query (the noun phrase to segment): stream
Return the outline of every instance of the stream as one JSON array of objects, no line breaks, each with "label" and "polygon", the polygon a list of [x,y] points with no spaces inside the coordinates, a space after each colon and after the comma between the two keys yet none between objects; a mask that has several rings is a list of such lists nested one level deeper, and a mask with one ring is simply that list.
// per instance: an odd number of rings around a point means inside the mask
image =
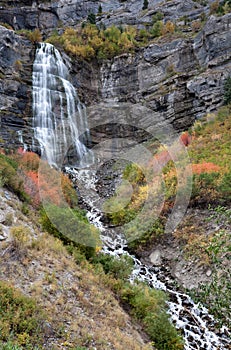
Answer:
[{"label": "stream", "polygon": [[102,249],[103,253],[119,257],[124,254],[129,256],[133,259],[134,265],[130,280],[131,284],[136,279],[146,282],[151,287],[165,291],[169,295],[168,307],[168,311],[170,318],[177,328],[181,330],[184,338],[185,343],[184,350],[200,350],[204,349],[209,350],[226,350],[231,349],[231,341],[228,329],[223,326],[220,330],[216,330],[216,322],[213,316],[209,314],[208,310],[200,304],[196,304],[190,296],[177,290],[168,282],[168,278],[163,278],[165,272],[163,267],[155,267],[146,265],[134,256],[129,253],[126,240],[122,232],[118,232],[118,230],[107,226],[102,222],[102,213],[100,209],[102,199],[98,195],[96,187],[97,176],[95,171],[83,169],[77,170],[73,168],[67,167],[66,171],[69,175],[77,188],[78,193],[86,207],[88,220],[100,230],[103,247]]}]

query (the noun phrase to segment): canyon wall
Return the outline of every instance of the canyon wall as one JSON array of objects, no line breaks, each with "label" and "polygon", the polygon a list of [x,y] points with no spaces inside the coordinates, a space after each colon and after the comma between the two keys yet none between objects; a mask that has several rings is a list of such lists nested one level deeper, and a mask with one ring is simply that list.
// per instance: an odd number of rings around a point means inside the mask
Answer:
[{"label": "canyon wall", "polygon": [[[88,107],[89,120],[95,142],[107,132],[107,124],[123,123],[125,119],[127,124],[148,130],[154,125],[168,123],[175,130],[183,130],[189,127],[196,119],[200,118],[206,113],[214,111],[223,104],[223,88],[225,80],[231,73],[231,13],[219,17],[211,14],[200,31],[194,34],[160,38],[153,43],[139,49],[133,53],[123,54],[112,59],[101,62],[86,62],[68,57],[63,51],[62,55],[70,70],[70,79],[76,88],[81,99]],[[10,2],[0,1],[0,22],[13,26],[12,31],[0,25],[0,105],[0,145],[6,147],[17,147],[24,142],[31,149],[33,132],[32,127],[32,71],[36,45],[14,31],[23,28],[32,29],[39,27],[45,37],[57,26],[62,32],[61,23],[64,27],[78,23],[90,13],[97,13],[100,3],[104,13],[95,17],[98,24],[109,25],[113,23],[130,23],[128,18],[133,18],[135,24],[141,27],[148,23],[154,14],[161,10],[166,18],[179,23],[181,13],[191,20],[198,19],[202,13],[208,14],[208,6],[204,7],[190,0],[183,3],[179,1],[164,2],[149,1],[149,9],[143,12],[139,1],[92,1],[65,0],[57,2],[15,1]],[[97,126],[104,124],[98,131]],[[126,110],[126,115],[121,111]]]}]

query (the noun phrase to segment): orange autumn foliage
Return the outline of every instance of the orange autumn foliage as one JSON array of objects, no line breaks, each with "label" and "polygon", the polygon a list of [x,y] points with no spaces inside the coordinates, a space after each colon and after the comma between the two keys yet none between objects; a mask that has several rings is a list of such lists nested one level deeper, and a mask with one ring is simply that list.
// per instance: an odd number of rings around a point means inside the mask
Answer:
[{"label": "orange autumn foliage", "polygon": [[205,163],[196,164],[192,164],[192,170],[193,174],[197,174],[198,175],[202,173],[206,173],[219,172],[221,169],[221,167],[211,162],[203,162]]},{"label": "orange autumn foliage", "polygon": [[171,160],[171,157],[168,151],[165,150],[161,152],[156,155],[155,158],[157,160],[158,164],[160,164],[162,167],[166,165],[169,160]]},{"label": "orange autumn foliage", "polygon": [[154,171],[159,172],[160,172],[163,167],[167,164],[170,159],[171,161],[171,157],[168,151],[166,150],[164,150],[158,153],[151,159],[149,163],[149,167],[152,167]]},{"label": "orange autumn foliage", "polygon": [[67,204],[73,208],[77,203],[77,196],[75,191],[69,178],[65,175],[61,173],[56,170],[51,168],[47,165],[42,167],[42,171],[39,172],[39,174],[35,171],[31,170],[24,173],[24,188],[26,193],[30,196],[33,206],[38,207],[43,201],[48,202],[54,204],[58,206]]},{"label": "orange autumn foliage", "polygon": [[32,204],[34,207],[38,207],[41,203],[39,194],[38,185],[38,176],[37,172],[31,171],[28,172],[23,174],[24,182],[23,180],[24,185],[24,189],[25,191],[29,196],[31,198]]},{"label": "orange autumn foliage", "polygon": [[39,167],[40,159],[40,158],[36,153],[29,151],[21,151],[21,149],[18,149],[18,153],[20,156],[19,160],[20,166],[23,170],[32,170],[37,171]]},{"label": "orange autumn foliage", "polygon": [[183,133],[182,133],[180,137],[181,144],[182,142],[184,146],[188,146],[191,142],[191,137],[187,131]]}]

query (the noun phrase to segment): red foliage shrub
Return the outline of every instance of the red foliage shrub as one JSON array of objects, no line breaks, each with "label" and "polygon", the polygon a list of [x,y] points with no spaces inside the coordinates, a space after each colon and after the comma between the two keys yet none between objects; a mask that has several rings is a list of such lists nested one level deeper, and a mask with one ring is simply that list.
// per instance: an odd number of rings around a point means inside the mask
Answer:
[{"label": "red foliage shrub", "polygon": [[181,144],[182,142],[184,146],[188,146],[191,142],[191,137],[187,131],[183,133],[182,133],[180,137]]},{"label": "red foliage shrub", "polygon": [[32,171],[28,171],[30,172],[24,173],[24,189],[25,191],[29,196],[32,202],[32,204],[34,207],[38,207],[40,204],[41,203],[39,194],[38,181],[38,176],[37,172]]},{"label": "red foliage shrub", "polygon": [[168,161],[171,160],[171,157],[168,151],[164,150],[166,151],[163,151],[159,153],[155,156],[155,158],[159,164],[160,165],[163,167],[164,166],[165,166]]},{"label": "red foliage shrub", "polygon": [[21,155],[25,153],[25,150],[21,147],[19,147],[17,151],[17,153]]},{"label": "red foliage shrub", "polygon": [[192,168],[193,174],[198,174],[198,175],[202,173],[207,173],[218,172],[222,169],[219,166],[213,163],[209,162],[203,162],[205,163],[197,164],[192,164]]},{"label": "red foliage shrub", "polygon": [[18,154],[20,154],[19,163],[21,168],[24,170],[31,171],[29,170],[37,171],[39,167],[40,159],[40,158],[35,152],[22,151],[20,147],[18,150]]},{"label": "red foliage shrub", "polygon": [[38,207],[43,201],[51,203],[60,206],[67,204],[72,207],[76,206],[78,201],[76,192],[72,185],[70,179],[65,175],[52,168],[47,164],[43,162],[39,172],[31,170],[24,173],[24,184],[25,192],[30,196],[33,206]]},{"label": "red foliage shrub", "polygon": [[43,201],[52,203],[56,205],[61,205],[62,194],[61,196],[62,191],[58,182],[56,171],[53,169],[49,169],[49,173],[39,173],[39,174],[35,171],[29,171],[24,173],[24,188],[26,193],[30,196],[31,200],[33,206],[38,207],[41,203]]}]

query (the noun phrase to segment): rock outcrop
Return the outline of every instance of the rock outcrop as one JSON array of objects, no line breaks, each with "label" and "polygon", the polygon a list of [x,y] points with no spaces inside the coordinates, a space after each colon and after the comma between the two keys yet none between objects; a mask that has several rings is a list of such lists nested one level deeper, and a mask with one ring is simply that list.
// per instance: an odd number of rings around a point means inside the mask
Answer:
[{"label": "rock outcrop", "polygon": [[1,39],[0,48],[0,128],[1,132],[0,137],[0,144],[6,148],[11,147],[15,148],[23,143],[22,132],[27,143],[31,145],[31,131],[30,127],[32,122],[32,109],[31,104],[32,96],[31,92],[32,78],[32,69],[34,57],[34,48],[31,42],[15,34],[14,31],[6,29],[5,27],[0,26],[0,35]]},{"label": "rock outcrop", "polygon": [[12,26],[12,28],[16,30],[23,29],[28,29],[32,30],[39,27],[41,30],[45,30],[53,29],[57,27],[77,25],[75,24],[87,17],[89,13],[96,13],[99,5],[98,1],[63,0],[59,1],[24,1],[19,0],[17,1],[0,1],[0,22],[7,23]]},{"label": "rock outcrop", "polygon": [[[31,29],[38,27],[43,30],[65,26],[73,26],[79,23],[79,21],[86,20],[86,17],[91,13],[96,15],[97,24],[107,26],[114,24],[117,25],[125,24],[136,25],[143,27],[153,24],[153,16],[158,12],[162,12],[166,20],[181,21],[183,17],[191,20],[200,19],[202,13],[209,14],[209,4],[214,0],[209,0],[205,2],[196,2],[192,0],[187,0],[183,2],[180,0],[165,1],[159,0],[149,0],[147,10],[142,10],[143,2],[139,0],[100,0],[102,1],[93,0],[89,1],[85,0],[63,0],[57,1],[53,0],[49,1],[28,0],[20,0],[12,1],[0,0],[0,7],[1,11],[0,16],[0,22],[7,23],[12,26],[15,30],[24,28]],[[100,4],[102,9],[102,13],[99,13]]]},{"label": "rock outcrop", "polygon": [[190,126],[194,120],[209,112],[216,110],[223,102],[223,88],[224,82],[231,72],[231,33],[230,29],[231,23],[231,13],[221,17],[211,16],[202,31],[193,39],[187,39],[179,38],[167,43],[163,42],[156,43],[142,49],[136,54],[124,54],[104,63],[101,67],[101,88],[102,98],[106,103],[112,99],[120,103],[125,102],[137,105],[142,105],[150,109],[150,125],[162,119],[169,121],[175,129],[184,129]]}]

